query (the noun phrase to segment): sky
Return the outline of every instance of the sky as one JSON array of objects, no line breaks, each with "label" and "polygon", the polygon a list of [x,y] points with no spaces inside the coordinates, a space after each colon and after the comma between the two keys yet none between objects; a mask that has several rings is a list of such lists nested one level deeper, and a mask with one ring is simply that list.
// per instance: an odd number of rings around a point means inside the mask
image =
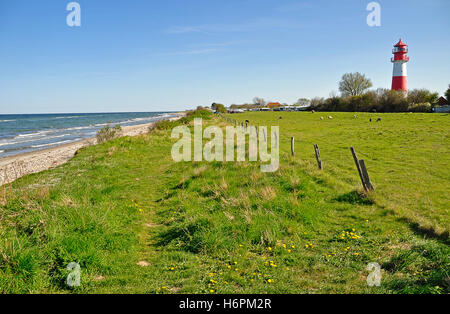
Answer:
[{"label": "sky", "polygon": [[327,97],[338,90],[338,82],[345,72],[362,72],[371,79],[375,88],[390,88],[392,79],[392,47],[401,38],[409,45],[408,88],[426,88],[443,94],[450,83],[450,18],[450,0],[378,0],[381,7],[381,26],[369,27],[367,21],[369,0],[163,0],[78,0],[81,10],[81,27],[69,27],[66,22],[68,0],[0,0],[0,114],[33,113],[126,112],[175,111],[210,105],[214,101],[227,105],[251,102],[255,96],[283,103],[293,103],[299,98]]}]

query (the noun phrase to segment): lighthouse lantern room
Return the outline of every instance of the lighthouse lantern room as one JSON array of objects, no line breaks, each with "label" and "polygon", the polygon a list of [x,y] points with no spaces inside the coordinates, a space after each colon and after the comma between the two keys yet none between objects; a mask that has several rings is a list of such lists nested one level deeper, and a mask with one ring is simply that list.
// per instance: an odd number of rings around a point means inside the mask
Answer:
[{"label": "lighthouse lantern room", "polygon": [[393,51],[394,57],[390,59],[394,66],[393,73],[392,90],[402,91],[407,92],[407,63],[411,59],[407,56],[408,50],[408,45],[402,42],[401,38],[398,43],[394,47]]}]

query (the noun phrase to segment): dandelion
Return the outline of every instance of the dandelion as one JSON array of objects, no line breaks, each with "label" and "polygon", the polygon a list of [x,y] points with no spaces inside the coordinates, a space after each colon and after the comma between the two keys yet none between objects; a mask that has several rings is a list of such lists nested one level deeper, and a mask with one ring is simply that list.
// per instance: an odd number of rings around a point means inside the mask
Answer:
[{"label": "dandelion", "polygon": [[268,283],[272,283],[275,281],[272,279],[268,279],[267,281]]},{"label": "dandelion", "polygon": [[272,251],[272,248],[270,247],[268,247],[268,251]]},{"label": "dandelion", "polygon": [[290,247],[293,249],[295,249],[295,246],[293,245]]},{"label": "dandelion", "polygon": [[214,293],[216,291],[214,290],[210,290],[210,293]]},{"label": "dandelion", "polygon": [[287,247],[286,244],[283,244],[282,247],[285,248]]},{"label": "dandelion", "polygon": [[291,253],[292,252],[289,248],[288,251],[288,253]]}]

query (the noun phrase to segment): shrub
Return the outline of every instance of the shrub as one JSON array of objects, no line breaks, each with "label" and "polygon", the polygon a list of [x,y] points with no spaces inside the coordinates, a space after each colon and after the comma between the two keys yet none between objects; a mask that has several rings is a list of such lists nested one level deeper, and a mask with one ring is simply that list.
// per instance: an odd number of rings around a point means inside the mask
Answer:
[{"label": "shrub", "polygon": [[213,114],[208,110],[201,108],[203,109],[198,109],[193,111],[189,111],[186,115],[186,116],[174,121],[166,120],[161,120],[157,122],[152,126],[149,128],[149,132],[155,129],[158,130],[168,130],[180,125],[186,125],[196,118],[201,118],[205,120],[209,120],[212,116]]},{"label": "shrub", "polygon": [[101,129],[97,132],[96,137],[98,143],[103,143],[120,136],[122,130],[120,125],[116,125],[115,127],[110,127],[110,125],[108,125]]},{"label": "shrub", "polygon": [[432,104],[436,102],[439,96],[439,94],[437,93],[433,93],[425,89],[414,89],[409,91],[408,92],[407,99],[409,104],[415,104],[430,103]]},{"label": "shrub", "polygon": [[377,103],[375,109],[379,112],[406,112],[408,109],[408,101],[405,96],[404,92],[392,90],[383,90],[378,92]]},{"label": "shrub", "polygon": [[408,110],[410,112],[432,112],[432,105],[428,102],[424,103],[414,104],[409,105]]}]

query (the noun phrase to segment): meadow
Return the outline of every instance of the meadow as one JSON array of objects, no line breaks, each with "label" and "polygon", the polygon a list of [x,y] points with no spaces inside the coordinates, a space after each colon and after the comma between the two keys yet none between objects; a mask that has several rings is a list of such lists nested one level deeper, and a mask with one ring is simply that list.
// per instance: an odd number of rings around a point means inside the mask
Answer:
[{"label": "meadow", "polygon": [[[261,173],[259,162],[173,162],[170,153],[175,140],[170,138],[171,129],[178,124],[192,124],[193,117],[203,117],[205,125],[229,125],[224,119],[204,112],[195,112],[178,122],[162,122],[146,135],[115,139],[83,149],[68,163],[55,169],[28,176],[1,188],[0,225],[0,292],[5,293],[447,293],[449,288],[449,172],[450,116],[441,114],[379,114],[359,113],[355,119],[352,113],[309,113],[256,112],[227,116],[242,121],[249,120],[252,125],[280,126],[280,169],[273,173]],[[349,146],[354,146],[360,158],[364,159],[376,191],[363,193]],[[66,285],[67,264],[75,262],[81,265],[81,286],[71,288]],[[366,268],[373,261],[382,266],[382,282],[380,287],[369,287],[366,282],[369,272]],[[313,144],[319,145],[324,167],[321,171],[317,168]],[[290,138],[295,137],[295,157],[290,154]]]}]

